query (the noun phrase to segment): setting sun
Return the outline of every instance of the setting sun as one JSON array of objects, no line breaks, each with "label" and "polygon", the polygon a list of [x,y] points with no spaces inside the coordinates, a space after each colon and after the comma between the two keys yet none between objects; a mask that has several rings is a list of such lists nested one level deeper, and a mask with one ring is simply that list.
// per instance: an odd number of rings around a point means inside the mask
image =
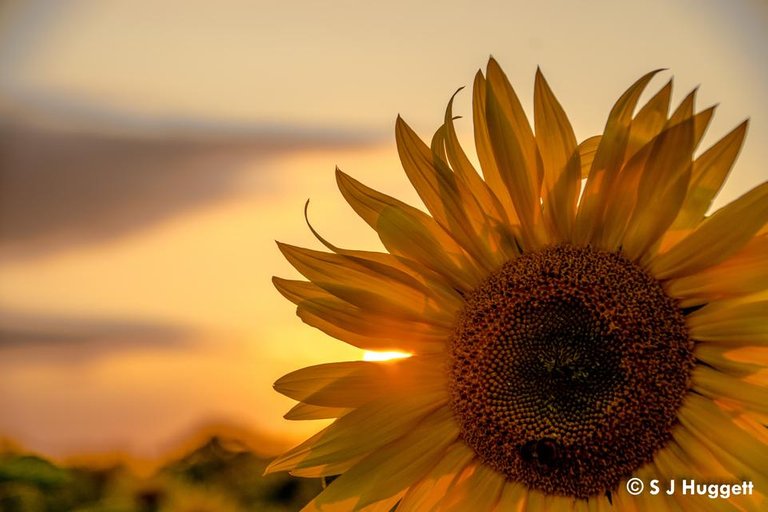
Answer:
[{"label": "setting sun", "polygon": [[382,352],[374,351],[365,351],[363,355],[363,361],[384,361],[396,359],[407,358],[412,356],[412,354],[402,352],[394,351],[386,351]]}]

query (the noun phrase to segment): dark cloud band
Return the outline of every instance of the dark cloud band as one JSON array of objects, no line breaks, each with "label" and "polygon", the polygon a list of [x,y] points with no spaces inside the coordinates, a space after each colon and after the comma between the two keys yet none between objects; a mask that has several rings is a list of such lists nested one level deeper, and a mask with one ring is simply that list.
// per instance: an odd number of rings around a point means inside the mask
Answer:
[{"label": "dark cloud band", "polygon": [[5,125],[0,127],[0,259],[27,257],[72,245],[103,240],[124,235],[170,217],[232,196],[242,191],[243,178],[255,175],[264,193],[270,193],[270,178],[260,171],[269,160],[285,154],[327,147],[353,147],[371,144],[371,139],[340,132],[268,126],[241,133],[209,133],[158,136],[122,135],[100,135],[84,132],[66,132]]}]

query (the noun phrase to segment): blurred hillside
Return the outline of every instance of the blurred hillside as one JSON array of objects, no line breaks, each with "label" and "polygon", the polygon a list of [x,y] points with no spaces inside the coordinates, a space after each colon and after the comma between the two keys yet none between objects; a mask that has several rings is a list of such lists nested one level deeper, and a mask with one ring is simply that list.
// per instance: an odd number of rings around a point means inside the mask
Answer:
[{"label": "blurred hillside", "polygon": [[262,475],[270,459],[258,455],[237,439],[213,436],[205,443],[184,455],[166,463],[150,477],[139,477],[123,464],[104,468],[57,465],[40,457],[9,450],[0,456],[0,512],[238,512],[245,511],[278,512],[299,510],[321,491],[320,480],[294,478],[286,474]]}]

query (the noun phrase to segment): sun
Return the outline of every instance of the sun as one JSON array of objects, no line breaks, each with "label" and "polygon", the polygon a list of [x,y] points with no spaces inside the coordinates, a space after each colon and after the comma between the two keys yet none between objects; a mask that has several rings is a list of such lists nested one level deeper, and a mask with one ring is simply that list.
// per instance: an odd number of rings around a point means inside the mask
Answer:
[{"label": "sun", "polygon": [[410,357],[413,355],[405,352],[393,351],[378,352],[376,351],[364,351],[363,356],[363,361],[386,361],[400,359]]}]

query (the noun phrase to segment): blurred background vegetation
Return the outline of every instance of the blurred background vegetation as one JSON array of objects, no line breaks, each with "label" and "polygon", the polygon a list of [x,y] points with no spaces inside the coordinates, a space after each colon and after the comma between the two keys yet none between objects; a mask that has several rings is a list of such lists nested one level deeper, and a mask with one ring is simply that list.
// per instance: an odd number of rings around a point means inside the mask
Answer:
[{"label": "blurred background vegetation", "polygon": [[236,512],[245,511],[278,512],[299,510],[322,490],[322,482],[318,479],[295,478],[285,474],[262,475],[270,459],[252,452],[244,441],[230,437],[214,436],[192,450],[163,464],[149,476],[141,476],[122,463],[96,468],[79,465],[58,465],[44,458],[8,448],[0,456],[0,512]]}]

